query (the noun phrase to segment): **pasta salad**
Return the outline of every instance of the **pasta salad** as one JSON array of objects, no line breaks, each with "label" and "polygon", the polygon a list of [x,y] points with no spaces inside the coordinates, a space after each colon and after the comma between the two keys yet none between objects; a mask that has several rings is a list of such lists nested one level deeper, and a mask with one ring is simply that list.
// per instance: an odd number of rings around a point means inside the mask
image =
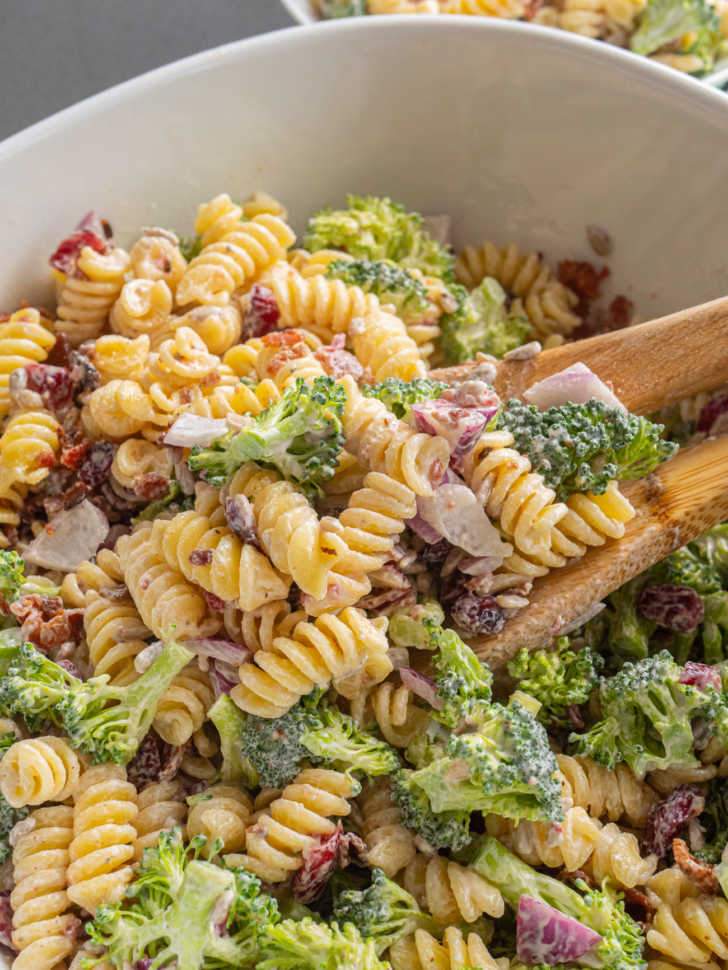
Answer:
[{"label": "pasta salad", "polygon": [[723,0],[555,0],[549,3],[538,0],[312,0],[313,7],[323,19],[384,14],[453,14],[494,17],[524,21],[565,30],[622,47],[689,74],[700,76],[711,72],[717,60],[728,54],[728,7]]},{"label": "pasta salad", "polygon": [[[618,482],[651,473],[688,435],[724,432],[728,398],[722,389],[653,420],[629,414],[606,385],[582,365],[533,386],[522,400],[500,400],[492,385],[498,360],[632,321],[633,308],[622,295],[602,309],[597,298],[608,269],[570,259],[551,267],[539,254],[489,242],[452,254],[443,218],[427,220],[386,198],[348,196],[346,207],[315,212],[300,247],[277,200],[258,192],[240,205],[224,193],[199,207],[193,238],[149,226],[128,252],[115,244],[109,223],[90,212],[49,257],[58,297],[55,311],[22,305],[0,321],[0,476],[0,938],[16,970],[519,970],[524,967],[717,968],[728,958],[728,882],[723,857],[728,835],[728,698],[723,677],[728,641],[728,530],[717,527],[608,598],[578,629],[559,631],[551,650],[521,651],[496,676],[468,645],[469,638],[498,635],[545,573],[620,535],[634,513]],[[587,232],[595,252],[608,256],[610,237],[594,226]]]}]

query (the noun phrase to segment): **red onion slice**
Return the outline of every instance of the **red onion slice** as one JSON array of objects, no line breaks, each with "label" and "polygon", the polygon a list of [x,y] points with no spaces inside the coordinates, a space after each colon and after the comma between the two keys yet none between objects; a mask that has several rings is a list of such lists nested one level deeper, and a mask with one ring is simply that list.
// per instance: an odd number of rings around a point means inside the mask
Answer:
[{"label": "red onion slice", "polygon": [[218,638],[194,638],[185,641],[185,646],[200,656],[204,656],[237,667],[248,660],[252,655],[251,651],[243,645],[234,641]]},{"label": "red onion slice", "polygon": [[43,530],[29,545],[23,554],[26,562],[46,568],[69,572],[74,571],[81,562],[93,557],[109,533],[109,523],[103,512],[86,498],[80,503],[52,518]]},{"label": "red onion slice", "polygon": [[513,548],[503,542],[496,528],[491,522],[471,489],[459,483],[448,483],[440,486],[430,498],[417,497],[418,515],[448,541],[475,557],[487,556],[500,565]]},{"label": "red onion slice", "polygon": [[528,965],[544,964],[552,966],[562,963],[575,961],[601,942],[602,937],[589,927],[549,905],[526,895],[520,895],[517,918],[516,946],[518,958]]},{"label": "red onion slice", "polygon": [[425,701],[435,710],[441,710],[443,706],[443,702],[437,693],[436,685],[434,681],[410,667],[400,667],[399,671],[403,684],[409,688],[412,692]]},{"label": "red onion slice", "polygon": [[191,414],[182,414],[167,431],[162,440],[166,445],[190,448],[194,446],[208,446],[216,439],[228,432],[229,428],[226,419],[214,419]]},{"label": "red onion slice", "polygon": [[524,392],[523,398],[527,403],[536,405],[541,411],[567,402],[584,403],[594,398],[608,405],[625,411],[625,407],[608,386],[581,361],[534,384]]}]

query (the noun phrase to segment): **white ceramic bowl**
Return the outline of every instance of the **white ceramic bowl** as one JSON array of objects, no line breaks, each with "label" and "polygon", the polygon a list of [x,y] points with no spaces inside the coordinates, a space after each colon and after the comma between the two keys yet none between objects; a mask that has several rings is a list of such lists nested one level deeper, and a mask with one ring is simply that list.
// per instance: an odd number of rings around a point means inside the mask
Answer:
[{"label": "white ceramic bowl", "polygon": [[[309,24],[322,21],[311,0],[281,0],[282,4],[294,20],[301,24]],[[728,81],[728,57],[716,64],[713,71],[699,80],[714,87],[723,87]]]},{"label": "white ceramic bowl", "polygon": [[562,32],[484,18],[374,17],[361,22],[341,21],[263,36],[197,55],[126,83],[52,117],[0,144],[0,184],[5,242],[0,253],[0,308],[49,296],[46,257],[79,215],[93,207],[111,219],[121,241],[129,241],[142,225],[157,223],[190,232],[197,203],[224,189],[237,198],[260,187],[283,198],[299,230],[310,211],[326,203],[341,203],[347,191],[387,194],[425,213],[451,213],[456,244],[488,238],[534,246],[554,260],[570,254],[593,257],[584,240],[587,223],[608,229],[616,244],[611,264],[614,289],[631,295],[643,316],[654,315],[722,294],[728,287],[728,99],[671,70]]},{"label": "white ceramic bowl", "polygon": [[[723,294],[728,281],[728,99],[678,73],[564,33],[495,20],[402,18],[335,23],[263,36],[203,53],[133,80],[52,117],[0,145],[0,199],[4,242],[0,250],[0,309],[48,296],[47,258],[54,245],[87,209],[94,207],[110,219],[122,241],[130,241],[141,226],[155,223],[190,232],[197,203],[224,189],[238,198],[259,187],[282,197],[300,229],[308,213],[325,203],[340,203],[346,191],[388,193],[419,211],[452,214],[456,242],[509,239],[544,250],[554,259],[568,254],[588,256],[584,226],[594,222],[613,234],[615,250],[611,265],[617,289],[629,292],[645,315],[657,314]],[[685,334],[686,363],[689,367],[690,334]]]}]

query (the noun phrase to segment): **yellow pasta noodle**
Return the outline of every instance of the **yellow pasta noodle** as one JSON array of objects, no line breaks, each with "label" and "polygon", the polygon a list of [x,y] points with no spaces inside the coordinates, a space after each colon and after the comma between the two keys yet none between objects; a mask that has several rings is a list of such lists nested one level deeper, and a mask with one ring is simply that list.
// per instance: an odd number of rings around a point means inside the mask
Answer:
[{"label": "yellow pasta noodle", "polygon": [[426,366],[420,355],[418,346],[408,333],[405,325],[398,317],[381,309],[375,309],[355,318],[349,327],[348,331],[356,355],[363,366],[371,371],[374,381],[378,382],[390,377],[394,377],[409,381],[426,375]]},{"label": "yellow pasta noodle", "polygon": [[414,704],[414,695],[406,685],[387,681],[367,691],[360,689],[350,703],[351,714],[361,724],[367,723],[369,711],[386,742],[395,747],[404,748],[424,728],[429,716],[426,710]]},{"label": "yellow pasta noodle", "polygon": [[356,793],[353,780],[348,776],[339,772],[325,769],[304,769],[258,817],[245,833],[246,849],[245,854],[228,857],[228,865],[241,865],[265,881],[274,883],[281,882],[302,866],[304,853],[315,846],[319,837],[331,835],[337,827],[331,817],[346,817],[352,809],[348,800]]},{"label": "yellow pasta noodle", "polygon": [[125,580],[143,622],[157,637],[162,638],[173,633],[179,639],[212,635],[220,627],[220,620],[211,614],[203,595],[187,582],[180,572],[169,566],[161,555],[151,537],[152,523],[143,523],[133,534],[120,537],[116,546]]},{"label": "yellow pasta noodle", "polygon": [[572,804],[586,809],[593,817],[615,822],[623,819],[628,825],[640,828],[645,826],[650,809],[658,800],[659,796],[647,783],[636,778],[626,764],[620,763],[613,769],[608,769],[589,758],[556,754],[564,795]]},{"label": "yellow pasta noodle", "polygon": [[50,413],[40,410],[29,410],[15,413],[8,422],[0,438],[0,494],[17,485],[33,486],[38,484],[46,478],[55,462],[60,443],[61,426]]},{"label": "yellow pasta noodle", "polygon": [[126,379],[135,380],[140,379],[149,356],[150,341],[146,333],[134,338],[122,336],[118,334],[108,334],[97,338],[89,355],[98,371],[101,383],[107,383],[112,380]]},{"label": "yellow pasta noodle", "polygon": [[361,819],[359,827],[367,847],[366,860],[371,867],[381,868],[390,879],[413,862],[416,855],[414,834],[401,823],[401,815],[399,807],[392,800],[387,782],[380,779],[368,785],[357,800]]},{"label": "yellow pasta noodle", "polygon": [[389,951],[389,957],[393,970],[470,970],[474,968],[481,970],[500,970],[499,965],[490,954],[481,937],[472,931],[466,938],[460,929],[451,925],[445,929],[442,944],[436,938],[423,929],[416,930],[413,936],[404,938],[392,946]]},{"label": "yellow pasta noodle", "polygon": [[607,539],[617,539],[623,537],[625,530],[625,524],[635,517],[635,511],[628,499],[620,493],[617,481],[611,481],[602,495],[573,493],[567,500],[567,513],[556,525],[552,534],[552,548],[555,554],[571,558],[577,556],[583,555],[588,547],[603,545]]},{"label": "yellow pasta noodle", "polygon": [[133,246],[129,253],[132,270],[136,278],[165,282],[173,293],[177,284],[183,275],[187,262],[180,249],[178,237],[172,232],[155,227],[144,230],[144,234]]},{"label": "yellow pasta noodle", "polygon": [[384,679],[393,668],[387,654],[388,645],[385,633],[361,611],[348,607],[337,616],[326,614],[318,617],[314,623],[303,621],[298,623],[289,637],[275,637],[271,648],[258,650],[253,661],[242,665],[239,671],[241,683],[231,690],[230,696],[243,711],[263,717],[279,717],[316,686],[327,687],[333,680],[344,677],[362,667],[375,683]]},{"label": "yellow pasta noodle", "polygon": [[90,597],[90,593],[102,591],[106,588],[117,587],[124,582],[121,567],[116,553],[109,549],[100,549],[97,554],[94,561],[84,561],[79,564],[75,572],[66,574],[60,588],[60,594],[66,606],[77,607],[85,606]]},{"label": "yellow pasta noodle", "polygon": [[63,801],[73,793],[78,782],[81,768],[79,757],[64,739],[51,736],[46,736],[17,741],[8,748],[0,762],[0,791],[7,802],[15,808],[52,801]]},{"label": "yellow pasta noodle", "polygon": [[208,711],[214,700],[214,693],[207,673],[199,669],[194,662],[177,674],[174,678],[159,702],[153,723],[153,727],[164,741],[175,747],[185,744],[203,725]]},{"label": "yellow pasta noodle", "polygon": [[144,624],[131,598],[109,598],[92,591],[85,600],[84,627],[90,660],[96,675],[108,675],[112,684],[127,685],[139,676],[134,664],[136,658],[146,647],[152,636],[151,631]]},{"label": "yellow pasta noodle", "polygon": [[173,297],[171,289],[163,279],[142,278],[129,281],[124,286],[110,313],[110,323],[113,330],[124,337],[133,338],[144,335],[151,339],[154,334],[164,329],[170,318],[173,306]]},{"label": "yellow pasta noodle", "polygon": [[606,26],[604,0],[564,0],[560,24],[561,28],[590,38],[599,38],[603,33]]},{"label": "yellow pasta noodle", "polygon": [[156,475],[166,479],[170,476],[172,469],[171,459],[168,451],[164,446],[158,445],[141,438],[130,438],[120,444],[115,453],[111,468],[111,472],[115,480],[126,489],[133,490],[139,479],[147,475]]},{"label": "yellow pasta noodle", "polygon": [[713,957],[723,960],[728,959],[728,900],[720,896],[702,895],[697,897],[689,896],[674,904],[663,902],[657,908],[651,926],[646,935],[648,946],[679,963],[695,966],[703,966],[709,963]]},{"label": "yellow pasta noodle", "polygon": [[185,326],[192,329],[203,341],[212,354],[221,355],[236,345],[241,335],[242,319],[239,309],[231,303],[224,307],[209,306],[195,307],[189,310],[182,316],[170,318],[163,332],[152,340],[155,350],[162,339],[167,339],[178,327]]},{"label": "yellow pasta noodle", "polygon": [[252,804],[249,795],[241,789],[229,785],[217,784],[206,789],[192,799],[193,804],[189,811],[187,826],[187,832],[189,839],[201,835],[208,839],[202,853],[208,858],[215,854],[215,843],[218,839],[222,841],[219,853],[239,853],[245,848],[246,830],[252,811]]},{"label": "yellow pasta noodle", "polygon": [[525,5],[517,0],[449,0],[444,9],[444,13],[495,17],[513,19],[522,18],[525,12]]},{"label": "yellow pasta noodle", "polygon": [[0,323],[0,418],[9,412],[11,405],[9,389],[9,379],[12,372],[29,364],[43,362],[54,345],[56,337],[44,323],[38,310],[29,307],[13,312],[7,321]]},{"label": "yellow pasta noodle", "polygon": [[472,923],[484,915],[500,918],[506,910],[501,892],[472,870],[440,855],[426,855],[419,853],[405,869],[401,877],[403,885],[417,900],[420,906],[444,926],[462,921]]},{"label": "yellow pasta noodle", "polygon": [[179,826],[184,837],[187,809],[179,783],[172,780],[150,783],[138,793],[138,813],[134,823],[137,835],[134,845],[134,861],[141,860],[144,849],[157,845],[160,833],[169,831]]},{"label": "yellow pasta noodle", "polygon": [[56,331],[65,335],[71,344],[76,346],[99,335],[107,322],[111,308],[121,292],[130,264],[129,255],[120,247],[113,247],[101,254],[87,245],[81,251],[78,262],[79,277],[66,275],[56,270],[53,271],[57,290],[57,312]]},{"label": "yellow pasta noodle", "polygon": [[73,820],[73,840],[69,846],[68,895],[71,901],[94,916],[99,905],[120,902],[133,876],[132,864],[137,833],[134,823],[138,813],[136,788],[126,778],[126,770],[119,765],[105,764],[93,767],[84,772],[78,784],[74,799]]},{"label": "yellow pasta noodle", "polygon": [[9,899],[13,912],[12,943],[18,954],[12,965],[14,970],[57,970],[64,959],[72,954],[76,946],[75,940],[81,930],[81,921],[70,912],[71,904],[67,892],[67,868],[69,860],[69,846],[73,837],[73,809],[64,805],[34,810],[15,844],[12,857],[14,886]]}]

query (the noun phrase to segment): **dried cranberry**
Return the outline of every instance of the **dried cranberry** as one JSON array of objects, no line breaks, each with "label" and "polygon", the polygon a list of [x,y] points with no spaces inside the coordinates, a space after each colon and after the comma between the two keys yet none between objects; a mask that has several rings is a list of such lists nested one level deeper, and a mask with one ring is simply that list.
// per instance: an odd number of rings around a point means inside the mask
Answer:
[{"label": "dried cranberry", "polygon": [[709,687],[714,687],[719,693],[722,689],[722,683],[719,670],[715,667],[696,662],[688,661],[685,665],[679,679],[679,683],[695,686],[702,689]]},{"label": "dried cranberry", "polygon": [[663,585],[649,585],[642,592],[638,601],[638,610],[644,617],[654,620],[659,625],[680,633],[693,632],[704,619],[704,605],[702,599],[692,588],[674,585],[665,584]]},{"label": "dried cranberry", "polygon": [[12,944],[11,936],[12,932],[12,908],[10,902],[10,891],[0,893],[0,944],[11,949],[15,949]]},{"label": "dried cranberry", "polygon": [[273,291],[261,284],[255,284],[252,288],[244,315],[243,324],[242,339],[244,340],[265,335],[276,329],[280,318],[280,311]]},{"label": "dried cranberry", "polygon": [[128,779],[140,790],[147,784],[157,781],[160,773],[162,762],[159,742],[154,732],[149,732],[142,741],[134,757],[127,767]]},{"label": "dried cranberry", "polygon": [[683,784],[678,786],[664,799],[653,806],[649,811],[643,842],[643,846],[646,852],[655,854],[662,859],[671,847],[673,839],[691,818],[699,816],[705,807],[705,799],[698,787],[694,785]]},{"label": "dried cranberry", "polygon": [[446,559],[452,547],[448,540],[443,538],[436,543],[430,544],[426,544],[419,553],[419,557],[423,562],[429,566],[441,566]]},{"label": "dried cranberry", "polygon": [[90,487],[98,487],[108,479],[114,456],[114,447],[109,441],[96,441],[91,446],[79,466],[78,471],[79,480]]},{"label": "dried cranberry", "polygon": [[57,333],[56,340],[46,359],[45,363],[49,365],[67,369],[70,369],[72,361],[72,349],[69,341],[65,334]]},{"label": "dried cranberry", "polygon": [[718,396],[707,402],[703,407],[700,413],[697,424],[697,430],[703,432],[710,433],[716,420],[722,415],[728,411],[728,394]]},{"label": "dried cranberry", "polygon": [[468,592],[458,597],[449,608],[453,622],[465,632],[473,634],[492,634],[500,632],[504,626],[505,620],[503,612],[492,596],[481,596]]},{"label": "dried cranberry", "polygon": [[212,549],[194,549],[189,554],[188,559],[193,566],[208,566],[212,563],[214,555]]},{"label": "dried cranberry", "polygon": [[207,591],[203,590],[203,594],[209,607],[213,610],[220,612],[225,609],[225,601],[216,595]]},{"label": "dried cranberry", "polygon": [[38,393],[41,397],[46,408],[57,413],[65,411],[72,405],[75,391],[75,384],[68,369],[41,363],[33,363],[25,366],[25,385],[27,389]]},{"label": "dried cranberry", "polygon": [[65,275],[80,278],[85,278],[83,273],[78,267],[78,260],[84,247],[90,247],[98,253],[103,254],[107,251],[107,243],[94,232],[86,230],[77,230],[63,240],[49,259],[50,265]]},{"label": "dried cranberry", "polygon": [[252,505],[243,494],[226,497],[224,508],[225,516],[230,529],[246,543],[258,546],[258,541],[256,529],[256,521]]}]

